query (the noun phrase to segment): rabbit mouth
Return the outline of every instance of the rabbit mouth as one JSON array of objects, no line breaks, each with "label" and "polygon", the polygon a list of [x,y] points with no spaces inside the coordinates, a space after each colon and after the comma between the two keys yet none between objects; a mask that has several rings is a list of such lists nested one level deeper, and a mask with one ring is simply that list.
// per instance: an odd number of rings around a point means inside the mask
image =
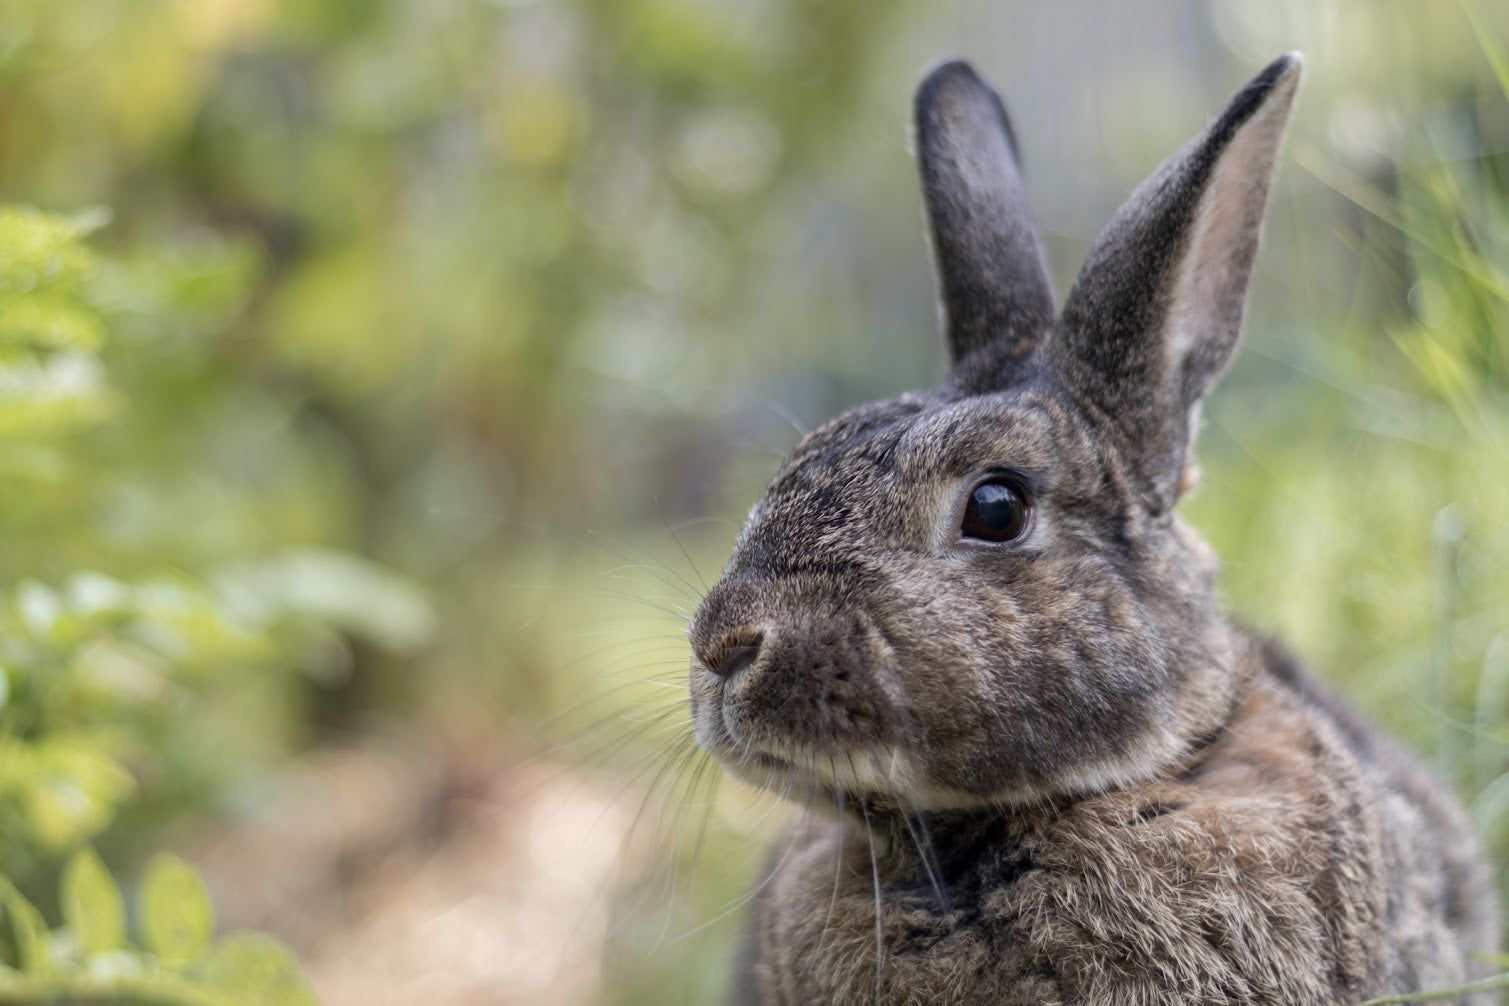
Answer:
[{"label": "rabbit mouth", "polygon": [[899,747],[874,745],[856,746],[839,743],[829,747],[791,743],[768,743],[757,746],[736,738],[718,716],[711,731],[705,723],[698,730],[700,744],[726,772],[746,783],[788,799],[820,806],[891,808],[912,812],[974,808],[991,805],[992,799],[937,783],[923,766]]},{"label": "rabbit mouth", "polygon": [[695,734],[700,745],[725,771],[751,785],[783,795],[825,793],[897,793],[915,789],[919,776],[916,767],[901,749],[872,741],[861,744],[834,737],[829,744],[804,743],[767,736],[751,736],[731,722],[727,704],[718,702],[695,717]]},{"label": "rabbit mouth", "polygon": [[822,794],[844,801],[851,798],[921,809],[930,803],[931,786],[921,785],[915,767],[904,753],[895,749],[883,751],[862,751],[850,749],[833,752],[801,751],[792,749],[778,754],[761,751],[748,752],[735,764],[723,763],[725,768],[737,776],[768,791],[786,794]]}]

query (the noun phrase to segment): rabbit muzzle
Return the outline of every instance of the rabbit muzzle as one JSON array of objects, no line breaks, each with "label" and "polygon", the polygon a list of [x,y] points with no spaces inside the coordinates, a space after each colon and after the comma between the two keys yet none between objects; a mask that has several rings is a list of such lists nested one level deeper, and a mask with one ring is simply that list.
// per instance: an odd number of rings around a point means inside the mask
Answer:
[{"label": "rabbit muzzle", "polygon": [[692,625],[692,707],[698,741],[725,767],[757,785],[783,789],[802,782],[818,787],[884,789],[906,782],[904,747],[906,711],[894,653],[882,626],[859,606],[841,607],[821,598],[834,596],[831,585],[779,583],[721,585],[710,594]]}]

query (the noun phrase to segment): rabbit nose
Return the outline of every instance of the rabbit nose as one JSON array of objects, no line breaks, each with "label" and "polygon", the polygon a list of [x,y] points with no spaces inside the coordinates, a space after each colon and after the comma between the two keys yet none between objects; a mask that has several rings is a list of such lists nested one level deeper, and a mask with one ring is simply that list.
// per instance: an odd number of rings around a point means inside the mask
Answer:
[{"label": "rabbit nose", "polygon": [[758,657],[764,640],[764,633],[740,629],[724,637],[712,652],[704,654],[699,653],[699,657],[706,668],[724,679],[731,679],[737,674],[754,664]]}]

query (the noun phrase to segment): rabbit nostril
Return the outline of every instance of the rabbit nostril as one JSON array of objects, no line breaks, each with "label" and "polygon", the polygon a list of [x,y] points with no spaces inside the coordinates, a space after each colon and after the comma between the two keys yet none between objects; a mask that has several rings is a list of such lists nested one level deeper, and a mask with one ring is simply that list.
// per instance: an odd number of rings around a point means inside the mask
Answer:
[{"label": "rabbit nostril", "polygon": [[763,641],[763,634],[735,633],[726,638],[720,646],[713,659],[705,662],[705,666],[714,673],[726,679],[730,679],[753,664],[757,660]]}]

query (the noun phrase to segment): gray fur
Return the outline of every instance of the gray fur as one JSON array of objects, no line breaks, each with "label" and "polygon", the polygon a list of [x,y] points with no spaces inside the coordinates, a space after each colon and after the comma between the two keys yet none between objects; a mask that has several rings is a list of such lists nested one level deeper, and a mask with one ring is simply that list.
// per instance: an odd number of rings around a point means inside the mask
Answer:
[{"label": "gray fur", "polygon": [[1004,350],[1010,360],[1025,359],[1051,330],[1057,313],[1045,257],[1021,181],[1013,133],[1005,110],[996,94],[964,62],[952,61],[935,68],[919,87],[914,108],[917,157],[940,287],[945,336],[954,363],[985,347]]},{"label": "gray fur", "polygon": [[[1135,194],[1098,241],[1059,321],[1043,313],[1052,300],[998,99],[961,63],[940,67],[918,91],[918,146],[955,372],[939,387],[856,408],[805,437],[752,512],[726,569],[692,621],[691,705],[698,742],[731,773],[810,806],[773,858],[741,956],[735,999],[750,1004],[1339,1003],[1460,982],[1474,973],[1467,952],[1495,948],[1497,915],[1488,878],[1460,809],[1412,761],[1310,680],[1282,651],[1225,621],[1214,604],[1215,557],[1174,514],[1195,406],[1233,353],[1277,149],[1300,71],[1296,57],[1282,57],[1247,86],[1214,123]],[[960,538],[968,494],[986,477],[1004,478],[1032,503],[1030,529],[1007,544]]]}]

